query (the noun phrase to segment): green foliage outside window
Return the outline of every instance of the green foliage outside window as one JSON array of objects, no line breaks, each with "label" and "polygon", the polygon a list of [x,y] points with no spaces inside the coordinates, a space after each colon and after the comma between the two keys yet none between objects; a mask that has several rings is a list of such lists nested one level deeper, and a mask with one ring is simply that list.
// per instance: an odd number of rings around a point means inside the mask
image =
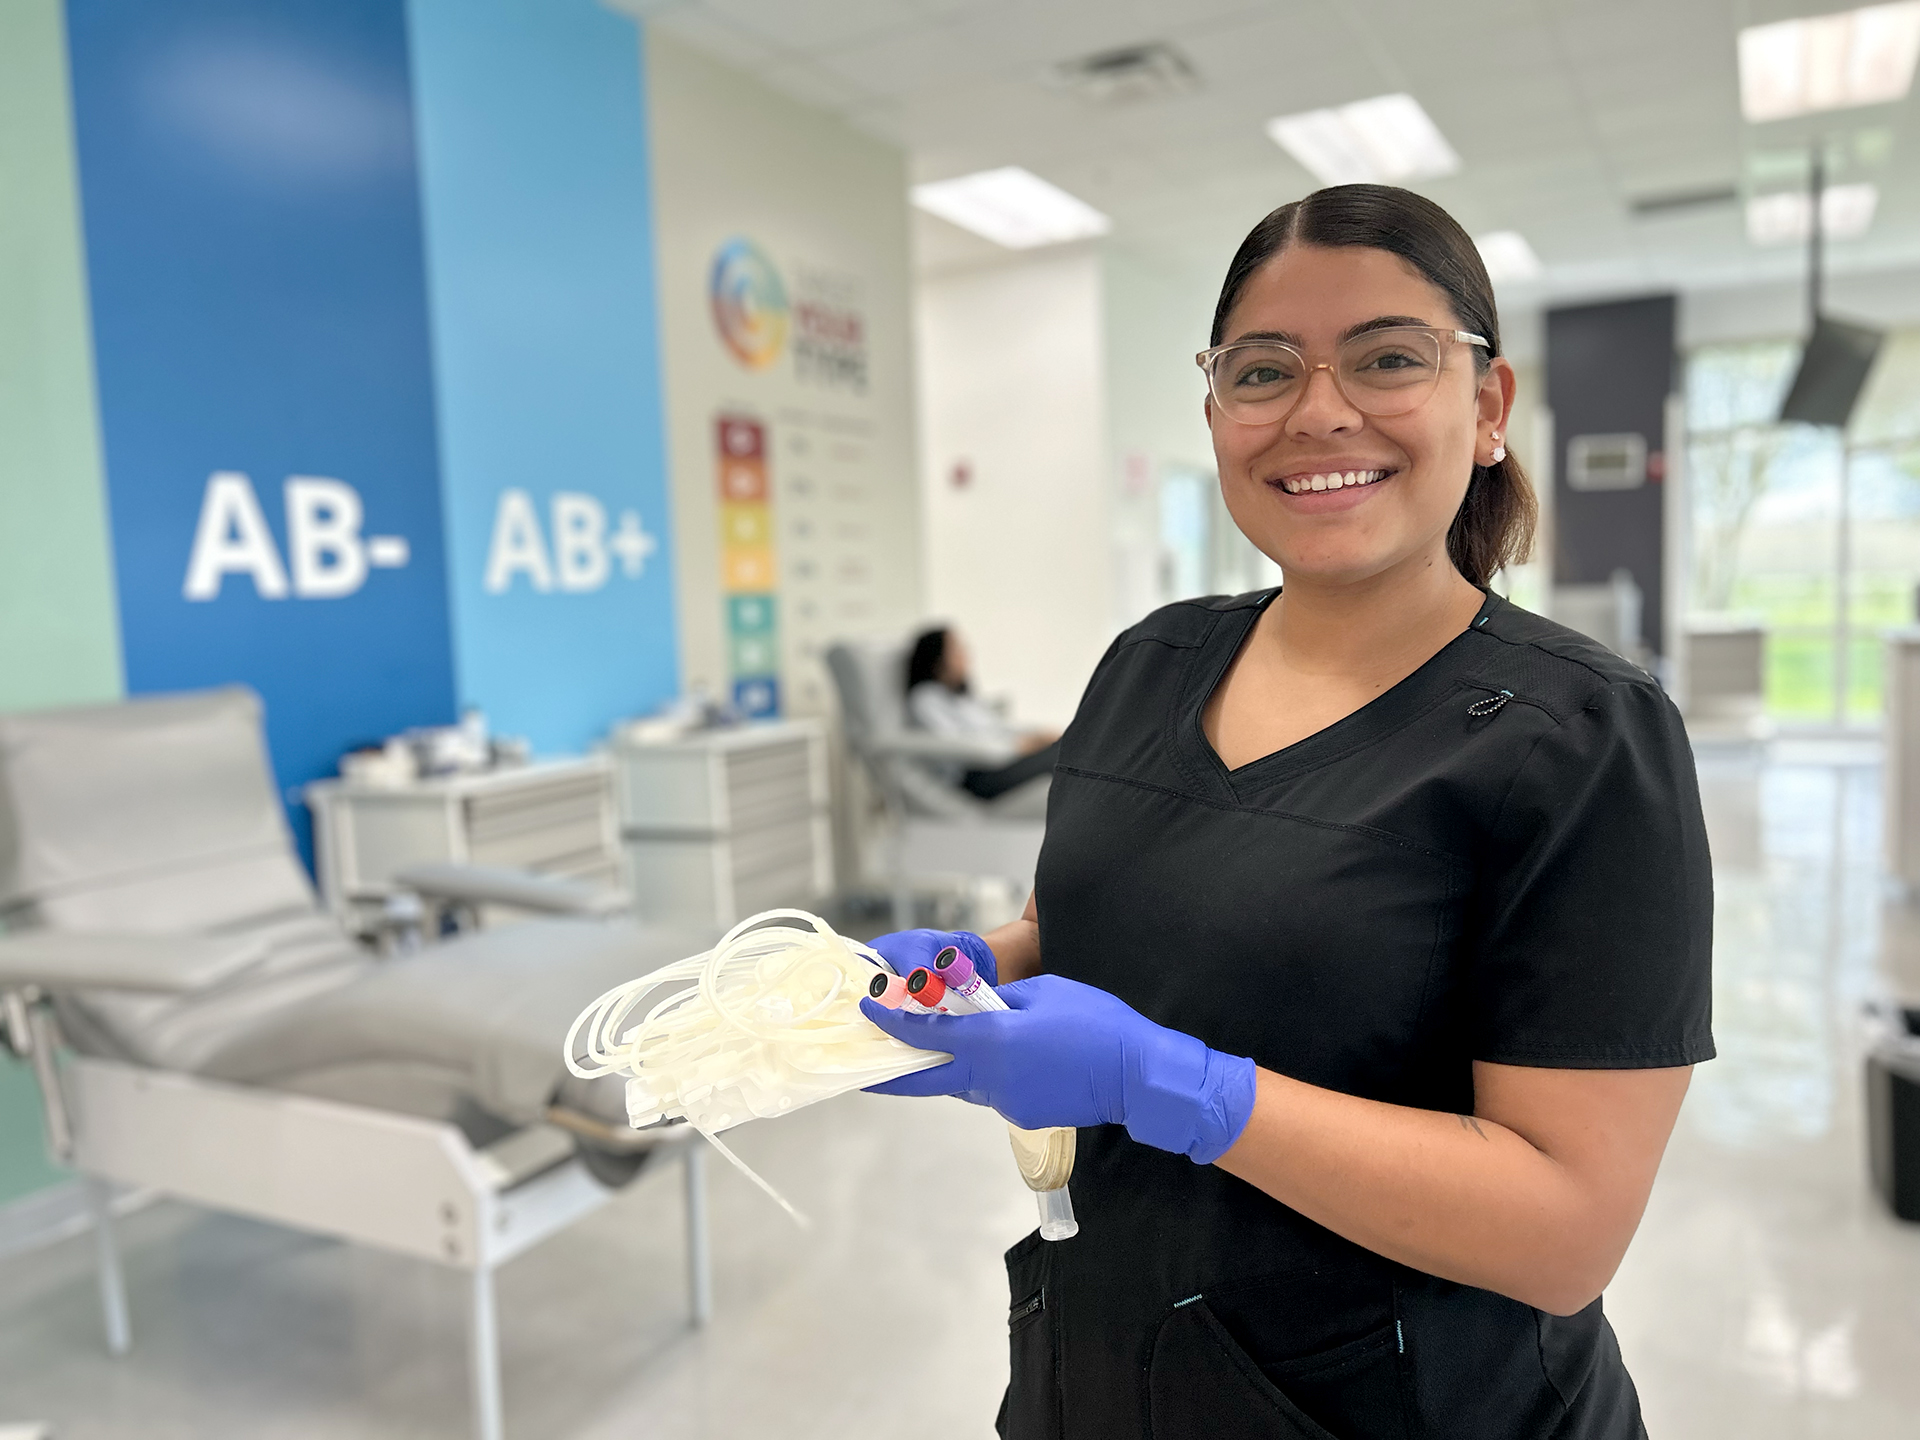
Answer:
[{"label": "green foliage outside window", "polygon": [[1798,342],[1776,341],[1701,347],[1687,364],[1688,452],[1692,555],[1690,598],[1692,611],[1752,618],[1768,628],[1766,698],[1769,714],[1785,722],[1829,722],[1833,719],[1843,490],[1848,514],[1847,720],[1871,724],[1880,714],[1881,635],[1887,628],[1913,624],[1920,573],[1920,331],[1891,336],[1848,433],[1772,423],[1798,358]]}]

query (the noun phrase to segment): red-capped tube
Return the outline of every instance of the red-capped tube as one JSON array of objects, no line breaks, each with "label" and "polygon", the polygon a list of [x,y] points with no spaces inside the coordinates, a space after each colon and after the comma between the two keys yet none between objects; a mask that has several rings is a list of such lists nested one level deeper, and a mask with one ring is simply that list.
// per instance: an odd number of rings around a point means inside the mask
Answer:
[{"label": "red-capped tube", "polygon": [[930,1009],[937,1009],[942,1004],[947,988],[945,981],[924,966],[913,971],[906,981],[906,994]]}]

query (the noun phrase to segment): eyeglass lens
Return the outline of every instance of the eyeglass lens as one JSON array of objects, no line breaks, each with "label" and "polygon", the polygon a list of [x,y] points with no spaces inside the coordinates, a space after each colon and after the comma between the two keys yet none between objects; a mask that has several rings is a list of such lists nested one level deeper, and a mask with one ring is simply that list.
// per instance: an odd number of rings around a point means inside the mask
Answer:
[{"label": "eyeglass lens", "polygon": [[[1402,414],[1420,405],[1432,390],[1440,372],[1443,347],[1440,337],[1429,331],[1389,329],[1362,333],[1340,344],[1333,369],[1340,389],[1350,403],[1365,413],[1381,415]],[[1208,374],[1214,398],[1234,419],[1276,419],[1298,402],[1311,370],[1299,353],[1284,345],[1248,344],[1217,355]]]}]

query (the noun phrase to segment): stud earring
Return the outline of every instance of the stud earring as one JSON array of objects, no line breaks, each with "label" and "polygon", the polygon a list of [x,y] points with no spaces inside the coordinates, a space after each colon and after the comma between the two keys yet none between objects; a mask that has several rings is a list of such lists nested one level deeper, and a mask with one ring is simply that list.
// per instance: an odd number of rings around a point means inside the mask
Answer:
[{"label": "stud earring", "polygon": [[1505,459],[1507,453],[1504,444],[1497,445],[1491,457],[1491,463],[1499,463]]}]

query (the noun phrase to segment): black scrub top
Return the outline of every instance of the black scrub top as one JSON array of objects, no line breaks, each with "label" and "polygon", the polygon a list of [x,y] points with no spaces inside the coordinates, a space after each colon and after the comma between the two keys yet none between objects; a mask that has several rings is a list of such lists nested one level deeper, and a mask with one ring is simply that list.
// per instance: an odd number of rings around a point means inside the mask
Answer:
[{"label": "black scrub top", "polygon": [[[1274,592],[1169,605],[1121,635],[1103,659],[1061,744],[1036,884],[1044,968],[1113,992],[1155,1021],[1310,1084],[1409,1107],[1471,1113],[1473,1063],[1612,1069],[1683,1066],[1710,1059],[1711,875],[1691,753],[1677,712],[1648,675],[1588,639],[1490,595],[1471,626],[1407,679],[1322,732],[1230,772],[1201,729],[1205,705]],[[1120,1126],[1082,1129],[1071,1187],[1081,1233],[1064,1243],[1029,1237],[1010,1251],[1012,1373],[999,1427],[1010,1440],[1220,1437],[1624,1440],[1642,1433],[1636,1396],[1599,1302],[1568,1318],[1410,1269],[1346,1241],[1222,1170],[1135,1143]]]}]

